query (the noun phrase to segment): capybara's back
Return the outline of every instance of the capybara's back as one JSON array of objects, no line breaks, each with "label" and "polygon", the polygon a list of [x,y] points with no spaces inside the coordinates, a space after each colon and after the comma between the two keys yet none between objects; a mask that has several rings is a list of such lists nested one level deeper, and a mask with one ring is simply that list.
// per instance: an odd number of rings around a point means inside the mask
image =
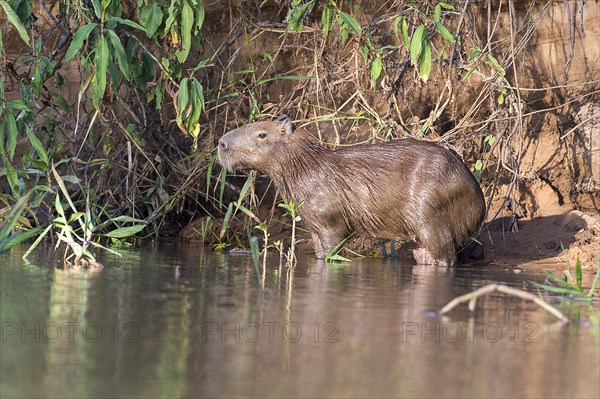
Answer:
[{"label": "capybara's back", "polygon": [[340,241],[349,236],[414,242],[413,254],[418,263],[453,266],[456,259],[456,251],[476,235],[485,213],[485,203],[480,187],[464,163],[453,153],[431,142],[411,139],[394,140],[379,144],[350,146],[334,151],[324,148],[304,129],[296,130],[288,117],[273,121],[253,123],[227,133],[219,142],[219,161],[230,170],[257,170],[270,176],[286,199],[305,200],[300,212],[306,225],[311,231],[317,258],[324,258]]}]

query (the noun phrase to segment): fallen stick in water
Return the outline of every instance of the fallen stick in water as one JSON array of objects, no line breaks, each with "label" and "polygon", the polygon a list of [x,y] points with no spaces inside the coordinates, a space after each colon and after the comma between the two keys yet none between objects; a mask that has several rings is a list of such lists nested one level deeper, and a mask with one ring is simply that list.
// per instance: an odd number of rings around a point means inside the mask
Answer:
[{"label": "fallen stick in water", "polygon": [[532,301],[558,318],[562,323],[567,323],[569,320],[564,314],[554,307],[550,305],[531,293],[518,289],[498,284],[491,284],[480,288],[470,293],[457,297],[451,301],[438,312],[441,315],[445,314],[460,304],[469,301],[469,311],[473,312],[478,298],[496,291],[502,293],[523,299]]}]

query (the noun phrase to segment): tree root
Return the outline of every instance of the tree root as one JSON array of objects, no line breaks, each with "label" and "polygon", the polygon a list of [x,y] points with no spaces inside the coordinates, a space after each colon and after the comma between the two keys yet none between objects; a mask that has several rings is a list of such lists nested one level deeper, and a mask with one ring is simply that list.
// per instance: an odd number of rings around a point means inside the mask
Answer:
[{"label": "tree root", "polygon": [[520,298],[526,300],[532,301],[558,318],[563,323],[568,323],[569,319],[564,314],[554,307],[550,305],[531,293],[518,289],[498,284],[489,284],[470,293],[462,295],[452,300],[439,311],[440,316],[448,312],[458,305],[467,301],[469,301],[469,311],[473,312],[478,298],[496,291],[502,293]]}]

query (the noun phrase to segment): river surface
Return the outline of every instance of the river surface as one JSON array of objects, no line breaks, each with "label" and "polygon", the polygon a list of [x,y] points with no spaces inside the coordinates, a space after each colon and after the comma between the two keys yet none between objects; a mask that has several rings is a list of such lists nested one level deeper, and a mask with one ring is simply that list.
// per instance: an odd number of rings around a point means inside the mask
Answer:
[{"label": "river surface", "polygon": [[279,256],[268,256],[266,267],[255,267],[249,254],[214,254],[195,247],[164,246],[122,251],[124,257],[102,256],[100,260],[107,266],[101,272],[67,271],[54,267],[61,264],[48,253],[37,252],[30,257],[31,264],[22,262],[20,249],[0,256],[0,394],[1,398],[70,397],[76,398],[129,397],[474,397],[589,398],[600,396],[600,334],[597,305],[549,298],[575,322],[564,325],[534,304],[497,293],[480,299],[473,314],[464,303],[442,318],[435,313],[450,300],[489,283],[501,283],[535,292],[531,281],[544,282],[542,269],[508,268],[486,265],[444,270],[378,259],[357,259],[348,264],[327,265],[309,256],[301,256],[294,271],[279,267]]}]

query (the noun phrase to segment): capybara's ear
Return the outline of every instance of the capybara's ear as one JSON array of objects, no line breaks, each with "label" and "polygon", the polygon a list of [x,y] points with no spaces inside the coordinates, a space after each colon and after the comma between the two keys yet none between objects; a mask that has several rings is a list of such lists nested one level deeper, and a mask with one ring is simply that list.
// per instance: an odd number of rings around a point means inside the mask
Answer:
[{"label": "capybara's ear", "polygon": [[283,114],[283,115],[278,116],[276,120],[281,122],[281,126],[280,124],[282,134],[291,134],[295,129],[295,127],[291,120],[287,115]]}]

